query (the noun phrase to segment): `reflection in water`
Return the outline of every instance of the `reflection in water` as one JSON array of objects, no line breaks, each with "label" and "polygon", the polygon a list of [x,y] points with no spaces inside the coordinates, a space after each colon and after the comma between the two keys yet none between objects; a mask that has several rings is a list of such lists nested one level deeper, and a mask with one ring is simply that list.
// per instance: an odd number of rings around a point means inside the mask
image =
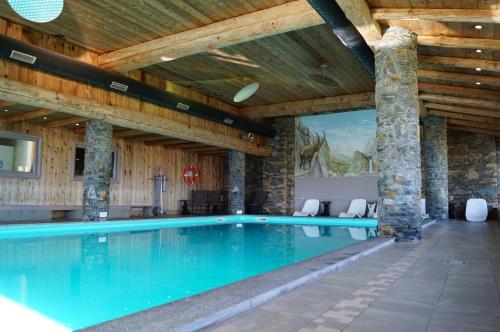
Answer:
[{"label": "reflection in water", "polygon": [[149,308],[221,286],[340,248],[358,241],[363,233],[365,238],[375,234],[372,230],[356,229],[325,226],[306,226],[255,224],[244,224],[242,228],[231,225],[175,228],[137,232],[81,235],[64,237],[0,241],[0,295],[39,312],[71,328],[80,328]]}]

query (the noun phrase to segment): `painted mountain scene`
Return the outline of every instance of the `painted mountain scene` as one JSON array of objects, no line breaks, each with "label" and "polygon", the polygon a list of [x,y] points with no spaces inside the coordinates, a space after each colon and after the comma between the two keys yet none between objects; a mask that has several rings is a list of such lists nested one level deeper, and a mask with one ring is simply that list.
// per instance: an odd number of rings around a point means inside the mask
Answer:
[{"label": "painted mountain scene", "polygon": [[357,111],[301,117],[297,123],[296,132],[296,177],[328,177],[373,175],[378,169],[376,154],[376,115],[375,110],[363,110]]}]

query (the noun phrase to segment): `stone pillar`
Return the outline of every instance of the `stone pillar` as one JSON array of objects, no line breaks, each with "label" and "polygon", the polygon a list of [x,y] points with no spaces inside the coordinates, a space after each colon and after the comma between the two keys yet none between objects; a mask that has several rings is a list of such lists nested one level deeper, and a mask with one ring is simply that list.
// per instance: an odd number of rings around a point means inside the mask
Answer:
[{"label": "stone pillar", "polygon": [[98,221],[107,219],[109,212],[110,189],[112,146],[112,125],[100,120],[88,120],[86,123],[85,146],[84,177],[83,217],[83,221]]},{"label": "stone pillar", "polygon": [[244,214],[245,206],[245,153],[237,151],[230,151],[228,161],[228,210],[229,214],[236,214],[236,210],[241,210]]},{"label": "stone pillar", "polygon": [[267,212],[274,215],[291,215],[295,206],[295,163],[296,127],[297,119],[292,117],[275,118],[272,123],[277,133],[275,137],[266,139],[266,145],[272,148],[272,156],[263,159],[263,163],[262,174],[263,178],[262,182],[263,190],[269,194],[263,209]]},{"label": "stone pillar", "polygon": [[447,124],[445,118],[434,116],[428,116],[424,121],[423,159],[425,177],[426,199],[427,211],[431,219],[448,220],[448,155],[447,132]]},{"label": "stone pillar", "polygon": [[416,34],[408,30],[398,27],[390,27],[377,47],[375,56],[376,68],[377,140],[377,150],[380,167],[378,183],[379,203],[378,214],[380,229],[384,234],[394,236],[398,240],[407,241],[421,238],[421,210],[420,206],[421,192],[421,173],[418,90],[417,83],[417,65]]}]

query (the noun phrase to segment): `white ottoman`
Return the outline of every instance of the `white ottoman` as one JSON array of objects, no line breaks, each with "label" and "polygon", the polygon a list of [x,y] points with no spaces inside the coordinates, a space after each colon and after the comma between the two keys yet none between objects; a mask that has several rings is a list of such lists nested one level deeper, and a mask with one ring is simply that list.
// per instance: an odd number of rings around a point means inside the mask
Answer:
[{"label": "white ottoman", "polygon": [[487,220],[488,213],[487,204],[486,200],[482,199],[469,199],[468,201],[467,199],[466,210],[466,220],[469,221],[478,221],[483,222]]}]

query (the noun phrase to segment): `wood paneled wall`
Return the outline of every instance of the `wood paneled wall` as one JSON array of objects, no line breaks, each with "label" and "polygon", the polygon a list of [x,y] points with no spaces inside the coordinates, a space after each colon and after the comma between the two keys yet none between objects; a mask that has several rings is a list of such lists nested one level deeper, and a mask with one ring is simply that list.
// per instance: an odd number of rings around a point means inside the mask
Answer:
[{"label": "wood paneled wall", "polygon": [[[200,181],[196,188],[202,190],[218,190],[223,188],[223,157],[206,155],[201,156],[178,149],[166,149],[161,146],[147,146],[142,143],[121,139],[115,139],[112,146],[120,148],[120,173],[119,180],[111,183],[111,204],[122,205],[145,205],[153,203],[153,183],[152,178],[157,168],[162,167],[162,174],[169,176],[168,193],[164,197],[164,207],[170,211],[179,210],[180,206],[179,200],[190,198],[190,191],[194,187],[185,185],[182,179],[182,171],[187,162],[194,162],[200,169]],[[71,180],[70,165],[74,143],[84,143],[84,137],[64,128],[46,128],[38,126],[32,123],[23,122],[12,124],[7,126],[0,124],[1,129],[37,135],[42,136],[42,151],[41,174],[40,179],[0,178],[0,205],[82,205],[83,186],[81,181]]]}]

